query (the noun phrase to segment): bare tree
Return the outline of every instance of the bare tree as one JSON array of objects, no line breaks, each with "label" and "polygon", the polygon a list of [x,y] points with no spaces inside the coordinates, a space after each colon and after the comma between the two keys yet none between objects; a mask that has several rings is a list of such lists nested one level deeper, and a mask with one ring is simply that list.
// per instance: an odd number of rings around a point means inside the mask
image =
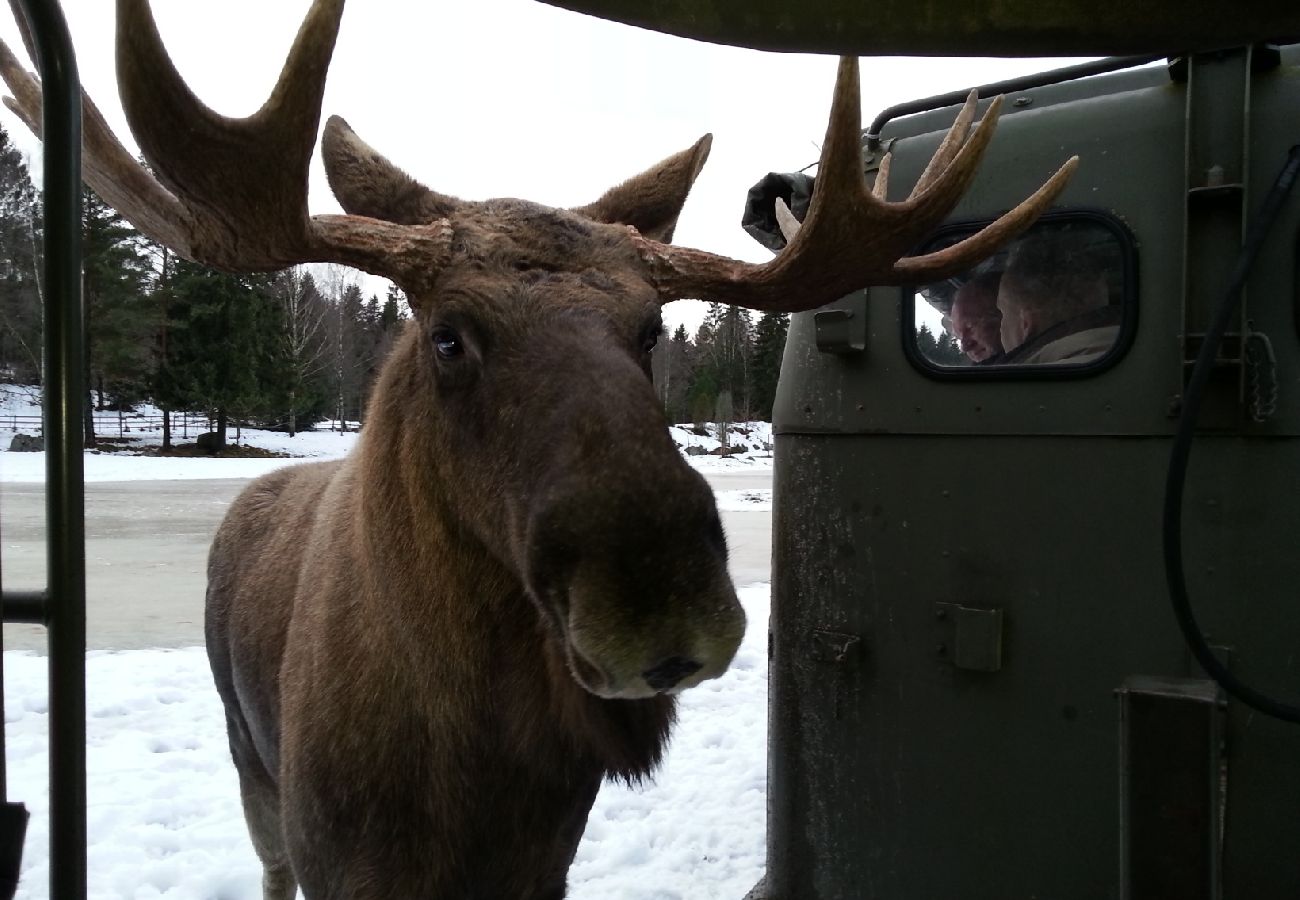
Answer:
[{"label": "bare tree", "polygon": [[355,289],[357,284],[357,271],[337,263],[316,266],[319,287],[323,296],[333,306],[332,337],[332,364],[334,372],[334,418],[340,431],[347,431],[347,389],[350,377],[348,362],[350,346],[349,338],[351,330],[345,301],[350,289]]},{"label": "bare tree", "polygon": [[718,394],[715,406],[715,422],[722,455],[726,456],[730,450],[730,429],[735,416],[732,395],[730,390],[724,389]]},{"label": "bare tree", "polygon": [[289,435],[294,436],[297,430],[297,411],[301,390],[311,377],[322,371],[326,363],[324,329],[328,307],[317,288],[312,274],[303,265],[279,272],[274,283],[274,296],[281,308],[282,316],[281,351],[285,361],[288,378],[287,393]]}]

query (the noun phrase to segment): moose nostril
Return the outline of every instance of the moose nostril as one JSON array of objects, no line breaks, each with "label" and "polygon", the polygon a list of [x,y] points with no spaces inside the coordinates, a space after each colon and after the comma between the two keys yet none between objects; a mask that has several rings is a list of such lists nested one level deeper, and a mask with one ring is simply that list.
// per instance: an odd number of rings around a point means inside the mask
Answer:
[{"label": "moose nostril", "polygon": [[667,690],[675,686],[683,679],[701,669],[702,665],[695,661],[678,656],[674,656],[666,659],[642,673],[645,680],[650,687],[657,691]]}]

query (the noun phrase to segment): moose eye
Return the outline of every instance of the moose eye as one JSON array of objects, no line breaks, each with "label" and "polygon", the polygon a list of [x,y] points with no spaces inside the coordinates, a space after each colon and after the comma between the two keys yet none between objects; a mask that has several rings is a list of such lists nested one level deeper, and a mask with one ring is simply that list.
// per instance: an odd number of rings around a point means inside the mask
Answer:
[{"label": "moose eye", "polygon": [[433,330],[431,337],[434,348],[440,358],[450,360],[462,356],[464,352],[464,347],[461,339],[457,332],[447,326],[439,326]]}]

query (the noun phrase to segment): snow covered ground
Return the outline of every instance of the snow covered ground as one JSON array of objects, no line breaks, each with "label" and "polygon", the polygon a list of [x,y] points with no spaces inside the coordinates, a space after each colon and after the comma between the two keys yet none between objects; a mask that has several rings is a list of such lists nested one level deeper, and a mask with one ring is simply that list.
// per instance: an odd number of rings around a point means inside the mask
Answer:
[{"label": "snow covered ground", "polygon": [[[202,648],[91,653],[87,659],[88,721],[89,895],[94,898],[166,898],[170,900],[253,900],[260,897],[260,868],[245,832],[234,770],[228,756],[222,713]],[[764,855],[767,584],[758,584],[740,591],[751,625],[729,673],[683,694],[680,719],[665,764],[651,786],[635,789],[608,783],[598,797],[570,874],[572,900],[740,900],[761,876]],[[5,654],[5,705],[9,795],[32,812],[18,898],[45,898],[48,890],[47,699],[44,657],[10,652]]]},{"label": "snow covered ground", "polygon": [[[354,444],[358,433],[329,430],[327,425],[291,437],[285,433],[243,428],[237,443],[281,454],[285,457],[252,458],[159,457],[139,455],[140,450],[162,446],[158,409],[142,405],[135,413],[124,416],[129,430],[124,441],[118,440],[115,428],[107,436],[116,444],[130,444],[134,452],[87,452],[84,457],[86,482],[111,482],[140,480],[249,479],[285,465],[312,460],[343,457]],[[698,435],[687,425],[672,426],[670,433],[681,449],[696,448],[704,454],[685,456],[692,466],[703,472],[770,468],[772,463],[772,436],[770,423],[750,422],[731,425],[729,445],[738,452],[728,456],[715,455],[720,445],[715,425],[705,425],[708,435]],[[0,482],[37,483],[45,481],[45,462],[42,453],[7,452],[15,433],[36,433],[32,423],[40,417],[39,403],[30,388],[0,384]],[[235,431],[230,430],[228,440],[235,443]],[[174,443],[183,439],[174,434]]]},{"label": "snow covered ground", "polygon": [[[260,868],[246,835],[220,709],[202,648],[93,652],[87,659],[88,707],[89,888],[91,897],[228,900],[260,898]],[[683,694],[680,719],[665,763],[653,784],[635,789],[609,784],[600,793],[569,877],[573,900],[739,900],[761,876],[764,856],[766,701],[766,633],[770,588],[761,583],[742,587],[740,595],[750,619],[746,638],[728,674]],[[11,651],[4,654],[5,728],[9,798],[24,802],[32,813],[18,897],[36,900],[48,895],[47,701],[45,658]],[[207,478],[248,478],[282,465],[345,454],[356,434],[319,431],[296,436],[245,430],[242,443],[295,454],[294,458],[246,459],[169,458],[92,452],[85,455],[87,481]],[[770,468],[770,428],[751,423],[730,442],[750,440],[750,451],[727,458],[695,454],[686,458],[703,472]],[[0,452],[0,482],[43,482],[43,454]],[[721,490],[717,502],[726,511],[770,508],[771,490]],[[8,447],[12,431],[3,419],[30,405],[26,398],[0,390],[0,449]],[[712,449],[718,441],[675,427],[679,445]],[[160,434],[132,429],[141,444],[160,441]]]}]

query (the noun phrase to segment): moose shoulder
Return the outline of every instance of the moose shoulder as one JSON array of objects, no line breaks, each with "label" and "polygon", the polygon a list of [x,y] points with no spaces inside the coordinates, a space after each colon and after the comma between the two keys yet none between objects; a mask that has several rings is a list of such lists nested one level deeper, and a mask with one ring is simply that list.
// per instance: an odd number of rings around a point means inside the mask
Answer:
[{"label": "moose shoulder", "polygon": [[[1063,187],[1071,162],[1030,199],[974,237],[931,256],[900,258],[956,204],[994,130],[996,100],[972,134],[973,97],[908,199],[890,203],[884,176],[868,188],[861,171],[856,61],[842,61],[812,208],[784,253],[762,266],[668,244],[681,206],[708,153],[709,137],[579,209],[561,211],[517,200],[463,201],[428,190],[399,171],[335,117],[326,125],[323,152],[330,183],[347,215],[313,217],[306,212],[308,164],[316,142],[324,78],[342,12],[342,0],[315,1],[267,105],[249,119],[225,120],[196,101],[168,60],[145,0],[117,0],[118,75],[124,110],[155,177],[138,166],[87,102],[85,179],[142,231],[195,261],[236,271],[261,271],[301,262],[336,261],[391,278],[406,290],[416,315],[379,376],[359,443],[348,460],[285,469],[249,485],[221,525],[210,555],[206,636],[252,840],[263,863],[266,898],[311,897],[558,898],[601,779],[644,777],[659,761],[673,716],[675,693],[723,673],[741,640],[745,619],[727,574],[725,541],[710,490],[674,449],[648,376],[663,303],[686,296],[762,309],[811,309],[865,284],[932,279],[963,268],[1033,222]],[[39,86],[0,45],[0,71],[17,99],[8,102],[30,125],[39,119]]]}]

